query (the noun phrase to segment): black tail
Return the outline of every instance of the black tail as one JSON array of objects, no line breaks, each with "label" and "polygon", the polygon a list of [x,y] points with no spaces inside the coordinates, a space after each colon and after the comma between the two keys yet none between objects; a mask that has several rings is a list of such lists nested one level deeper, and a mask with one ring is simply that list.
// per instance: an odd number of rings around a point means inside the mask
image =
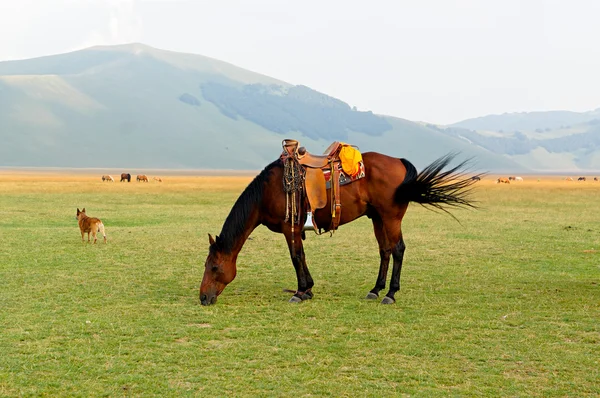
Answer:
[{"label": "black tail", "polygon": [[[417,175],[415,167],[407,160],[401,159],[407,170],[406,178],[397,189],[395,195],[395,201],[399,203],[415,202],[424,206],[428,205],[448,213],[447,207],[468,207],[475,208],[474,202],[469,197],[472,190],[472,186],[477,180],[467,176],[470,159],[465,160],[456,166],[446,171],[442,170],[456,157],[456,153],[449,153],[433,162]],[[484,175],[484,172],[476,176]]]}]

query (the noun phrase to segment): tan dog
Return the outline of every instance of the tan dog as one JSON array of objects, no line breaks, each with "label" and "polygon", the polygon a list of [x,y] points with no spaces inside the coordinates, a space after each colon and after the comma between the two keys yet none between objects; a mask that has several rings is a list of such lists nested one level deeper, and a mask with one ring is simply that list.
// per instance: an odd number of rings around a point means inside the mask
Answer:
[{"label": "tan dog", "polygon": [[104,225],[100,219],[93,217],[87,217],[85,207],[80,211],[77,207],[77,218],[82,237],[82,241],[84,241],[84,233],[88,233],[88,242],[90,242],[90,232],[94,239],[94,245],[97,241],[97,232],[101,232],[104,238],[104,243],[108,242],[107,241]]}]

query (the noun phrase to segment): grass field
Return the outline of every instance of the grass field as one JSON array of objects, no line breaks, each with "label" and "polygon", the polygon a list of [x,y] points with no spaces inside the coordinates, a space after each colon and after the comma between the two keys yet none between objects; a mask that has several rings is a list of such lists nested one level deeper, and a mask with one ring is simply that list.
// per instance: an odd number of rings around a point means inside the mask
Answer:
[{"label": "grass field", "polygon": [[[379,257],[370,222],[365,217],[343,227],[331,237],[309,234],[305,244],[308,263],[316,283],[314,300],[291,305],[283,288],[296,288],[295,276],[283,237],[258,227],[238,258],[238,276],[212,307],[199,306],[198,291],[208,246],[207,233],[217,234],[235,199],[251,179],[247,177],[163,177],[163,183],[101,183],[99,175],[2,172],[0,180],[0,396],[326,396],[345,397],[446,396],[599,396],[600,388],[600,182],[567,182],[553,177],[527,178],[522,184],[493,184],[491,176],[478,183],[475,197],[482,209],[454,211],[460,222],[412,204],[402,224],[407,247],[400,291],[395,305],[385,306],[362,299],[375,283]],[[77,206],[105,222],[109,243],[93,245],[81,243],[75,215]]]}]

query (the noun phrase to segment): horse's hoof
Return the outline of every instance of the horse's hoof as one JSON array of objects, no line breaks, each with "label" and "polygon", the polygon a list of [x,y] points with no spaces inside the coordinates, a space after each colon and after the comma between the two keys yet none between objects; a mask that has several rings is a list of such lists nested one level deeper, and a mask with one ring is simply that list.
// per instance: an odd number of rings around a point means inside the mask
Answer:
[{"label": "horse's hoof", "polygon": [[381,302],[381,304],[394,304],[395,302],[395,300],[394,299],[387,296],[385,296]]},{"label": "horse's hoof", "polygon": [[288,302],[291,303],[298,303],[302,302],[302,298],[296,296],[292,296]]},{"label": "horse's hoof", "polygon": [[365,299],[370,300],[374,300],[379,298],[378,294],[371,292],[369,292],[365,298]]},{"label": "horse's hoof", "polygon": [[301,300],[308,300],[313,298],[313,293],[309,291],[307,291],[301,296]]}]

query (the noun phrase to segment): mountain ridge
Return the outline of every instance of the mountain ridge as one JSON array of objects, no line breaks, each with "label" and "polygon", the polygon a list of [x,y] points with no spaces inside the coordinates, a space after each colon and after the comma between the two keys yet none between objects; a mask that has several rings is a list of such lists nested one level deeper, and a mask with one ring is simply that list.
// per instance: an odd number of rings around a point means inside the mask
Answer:
[{"label": "mountain ridge", "polygon": [[490,151],[507,157],[535,171],[554,170],[600,172],[600,108],[584,112],[560,111],[507,113],[500,115],[489,115],[462,121],[441,129],[447,134],[455,137],[465,139]]},{"label": "mountain ridge", "polygon": [[461,151],[465,157],[477,157],[483,170],[524,172],[531,168],[506,155],[472,143],[439,127],[352,108],[345,102],[301,85],[295,85],[205,56],[157,49],[140,43],[116,46],[99,46],[67,53],[22,60],[0,62],[0,138],[4,144],[0,149],[0,166],[81,167],[124,167],[190,169],[260,169],[280,155],[282,138],[296,138],[312,152],[322,151],[335,139],[359,145],[362,151],[376,151],[408,159],[420,168],[450,151]]}]

